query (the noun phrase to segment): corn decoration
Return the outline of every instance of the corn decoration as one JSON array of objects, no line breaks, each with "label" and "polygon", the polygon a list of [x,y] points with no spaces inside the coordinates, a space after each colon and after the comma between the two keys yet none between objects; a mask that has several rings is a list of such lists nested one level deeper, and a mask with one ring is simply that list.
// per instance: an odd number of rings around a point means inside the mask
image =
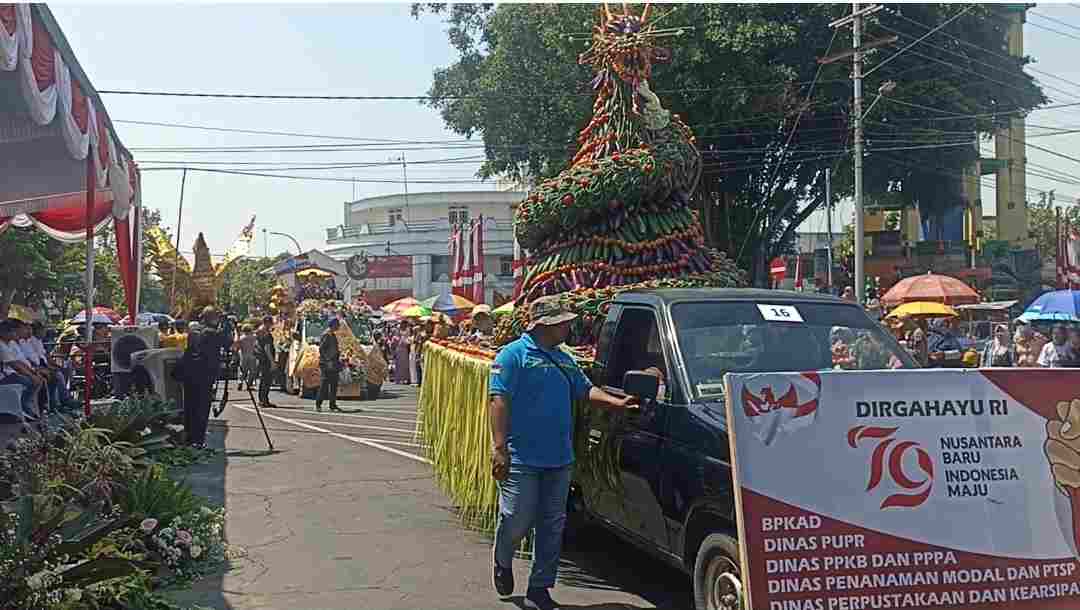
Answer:
[{"label": "corn decoration", "polygon": [[488,414],[488,385],[491,360],[458,351],[429,341],[423,351],[423,381],[419,399],[419,416],[416,431],[421,443],[428,445],[427,456],[432,461],[436,482],[458,510],[462,522],[468,527],[482,531],[493,531],[497,509],[497,486],[490,473],[491,453]]}]

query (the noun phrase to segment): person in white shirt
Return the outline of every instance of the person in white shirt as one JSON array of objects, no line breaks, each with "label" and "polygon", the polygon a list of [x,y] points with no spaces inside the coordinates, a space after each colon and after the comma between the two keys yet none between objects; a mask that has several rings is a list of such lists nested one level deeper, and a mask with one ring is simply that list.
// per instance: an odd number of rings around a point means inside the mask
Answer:
[{"label": "person in white shirt", "polygon": [[26,418],[32,420],[36,419],[37,410],[33,407],[39,392],[46,380],[37,374],[24,358],[19,348],[16,336],[20,323],[14,320],[0,321],[0,384],[10,384],[22,386],[22,409]]},{"label": "person in white shirt", "polygon": [[1054,326],[1052,333],[1052,340],[1044,346],[1040,354],[1037,362],[1040,367],[1059,367],[1063,362],[1072,361],[1072,353],[1067,341],[1068,336],[1066,326],[1059,324]]},{"label": "person in white shirt", "polygon": [[17,321],[16,333],[18,348],[22,358],[45,383],[46,391],[41,397],[43,404],[46,400],[50,410],[57,410],[61,405],[59,383],[61,379],[53,368],[49,366],[43,343],[40,352],[35,344],[32,325],[21,321]]}]

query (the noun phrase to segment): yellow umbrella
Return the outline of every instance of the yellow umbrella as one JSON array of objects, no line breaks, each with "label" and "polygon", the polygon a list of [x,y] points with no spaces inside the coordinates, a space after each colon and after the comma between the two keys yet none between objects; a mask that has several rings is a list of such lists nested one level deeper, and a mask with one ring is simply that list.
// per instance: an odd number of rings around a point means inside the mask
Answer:
[{"label": "yellow umbrella", "polygon": [[496,315],[502,315],[509,314],[513,313],[515,309],[513,300],[508,302],[494,309],[492,313]]},{"label": "yellow umbrella", "polygon": [[13,318],[29,324],[33,322],[35,318],[34,312],[27,307],[15,304],[9,305],[8,318]]},{"label": "yellow umbrella", "polygon": [[958,312],[950,306],[941,303],[920,301],[918,302],[912,302],[901,305],[890,312],[886,317],[892,318],[913,317],[948,317],[957,316]]},{"label": "yellow umbrella", "polygon": [[310,268],[297,272],[296,275],[298,277],[306,277],[310,276],[321,277],[331,277],[334,275],[327,271],[315,268]]}]

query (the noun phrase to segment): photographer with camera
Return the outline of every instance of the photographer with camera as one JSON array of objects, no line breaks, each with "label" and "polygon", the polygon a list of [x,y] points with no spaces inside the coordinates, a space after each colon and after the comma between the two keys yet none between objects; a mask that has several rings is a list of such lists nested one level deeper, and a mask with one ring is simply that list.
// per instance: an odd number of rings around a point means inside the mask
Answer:
[{"label": "photographer with camera", "polygon": [[232,339],[221,332],[220,325],[220,314],[214,307],[208,306],[202,311],[201,323],[193,323],[189,326],[187,346],[173,373],[174,378],[184,385],[184,425],[188,443],[197,448],[205,448],[206,433],[215,384],[220,374],[223,354],[231,348]]}]

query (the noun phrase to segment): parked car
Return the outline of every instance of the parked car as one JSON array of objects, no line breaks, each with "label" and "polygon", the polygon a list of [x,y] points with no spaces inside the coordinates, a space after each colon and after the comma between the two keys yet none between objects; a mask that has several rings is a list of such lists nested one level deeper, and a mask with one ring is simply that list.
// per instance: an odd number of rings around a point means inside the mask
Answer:
[{"label": "parked car", "polygon": [[575,435],[577,461],[569,509],[574,520],[595,521],[691,576],[697,609],[742,608],[735,504],[726,421],[724,375],[728,373],[833,370],[833,336],[848,339],[856,369],[916,368],[909,354],[858,305],[826,295],[745,289],[667,289],[626,293],[617,297],[600,329],[594,381],[618,393],[641,384],[643,371],[661,372],[662,381],[643,393],[640,409],[631,412],[584,406],[578,412]]}]

